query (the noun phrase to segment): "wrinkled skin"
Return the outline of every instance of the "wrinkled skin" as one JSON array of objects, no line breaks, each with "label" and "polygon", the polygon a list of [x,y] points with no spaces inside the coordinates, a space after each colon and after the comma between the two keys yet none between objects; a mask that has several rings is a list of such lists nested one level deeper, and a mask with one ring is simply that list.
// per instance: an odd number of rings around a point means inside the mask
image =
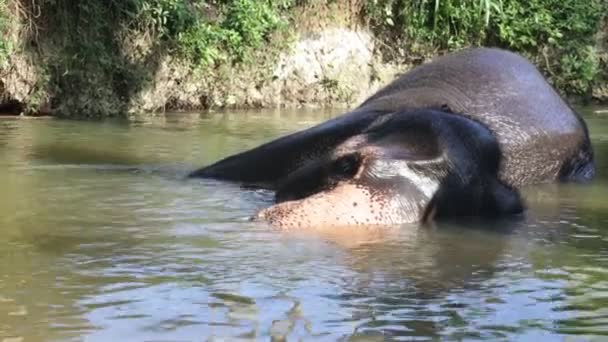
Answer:
[{"label": "wrinkled skin", "polygon": [[344,226],[362,224],[394,224],[464,216],[500,216],[521,212],[522,204],[516,189],[523,185],[555,181],[586,181],[594,176],[593,154],[585,123],[556,93],[532,64],[518,55],[502,50],[481,48],[465,50],[438,58],[429,63],[416,67],[373,95],[353,111],[306,130],[294,133],[193,172],[191,176],[221,179],[275,190],[277,204],[261,211],[256,217],[284,229],[317,226]]}]

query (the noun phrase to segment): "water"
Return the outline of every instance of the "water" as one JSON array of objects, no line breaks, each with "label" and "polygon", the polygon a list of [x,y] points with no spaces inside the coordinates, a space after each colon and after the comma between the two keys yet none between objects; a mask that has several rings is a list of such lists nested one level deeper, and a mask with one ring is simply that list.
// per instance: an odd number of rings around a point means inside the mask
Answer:
[{"label": "water", "polygon": [[271,194],[207,180],[186,180],[182,177],[192,169],[277,136],[328,118],[333,113],[319,112],[172,115],[134,124],[4,119],[0,123],[0,341],[197,341],[213,339],[362,340],[563,340],[563,336],[576,335],[578,341],[608,339],[608,145],[608,116],[586,114],[597,153],[599,176],[592,185],[548,185],[525,189],[529,210],[525,219],[471,227],[441,226],[430,228],[407,226],[397,229],[284,233],[247,221],[248,216],[271,202]]}]

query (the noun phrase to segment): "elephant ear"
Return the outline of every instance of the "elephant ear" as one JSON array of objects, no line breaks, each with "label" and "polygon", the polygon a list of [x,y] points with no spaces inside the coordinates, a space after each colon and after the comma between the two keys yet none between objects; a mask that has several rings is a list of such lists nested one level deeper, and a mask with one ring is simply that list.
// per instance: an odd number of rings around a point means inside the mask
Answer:
[{"label": "elephant ear", "polygon": [[[402,194],[406,193],[405,202],[414,201],[421,206],[420,222],[435,219],[448,219],[458,217],[497,217],[521,213],[524,208],[518,191],[502,182],[498,175],[502,153],[495,137],[489,129],[481,124],[464,116],[442,111],[430,111],[413,115],[403,115],[395,116],[373,131],[369,132],[370,143],[377,146],[386,155],[376,159],[366,168],[370,179],[387,179],[391,176],[401,180],[391,182],[402,188],[394,197],[403,200]],[[367,184],[375,184],[371,181]]]}]

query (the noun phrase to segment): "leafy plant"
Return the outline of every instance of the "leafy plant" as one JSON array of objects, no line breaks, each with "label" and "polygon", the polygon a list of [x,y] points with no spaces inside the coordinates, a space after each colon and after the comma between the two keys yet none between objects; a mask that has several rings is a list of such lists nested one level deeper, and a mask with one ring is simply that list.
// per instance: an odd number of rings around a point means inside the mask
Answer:
[{"label": "leafy plant", "polygon": [[449,49],[458,48],[469,45],[480,45],[484,40],[492,18],[502,11],[502,0],[412,0],[375,0],[368,3],[366,7],[366,12],[372,25],[380,34],[398,38],[411,47],[409,52],[418,53],[421,46],[423,51],[433,51],[437,49]]},{"label": "leafy plant", "polygon": [[227,61],[240,62],[249,60],[250,54],[253,50],[260,47],[266,40],[269,34],[281,28],[285,28],[286,23],[281,15],[283,10],[290,7],[293,2],[285,0],[276,2],[268,1],[244,0],[230,0],[215,4],[220,13],[219,18],[215,23],[199,17],[196,23],[177,35],[177,40],[180,51],[196,65],[201,66],[207,66],[220,61]]},{"label": "leafy plant", "polygon": [[139,13],[138,17],[141,21],[141,25],[152,31],[153,34],[165,38],[171,38],[196,24],[196,18],[192,9],[184,0],[150,0],[148,1],[138,1]]},{"label": "leafy plant", "polygon": [[526,54],[540,65],[557,87],[571,94],[584,95],[588,93],[593,82],[599,71],[599,60],[594,47],[593,35],[598,31],[600,20],[608,9],[608,5],[600,0],[579,1],[575,0],[531,0],[527,1],[509,0],[504,0],[504,6],[494,25],[495,33],[494,38],[497,44]]},{"label": "leafy plant", "polygon": [[420,56],[434,55],[438,52],[470,46],[488,45],[508,48],[524,54],[537,63],[555,85],[566,93],[584,95],[589,93],[592,84],[600,71],[598,56],[594,46],[593,35],[598,31],[600,21],[608,12],[608,2],[600,0],[431,0],[372,0],[365,7],[367,18],[379,37],[385,37],[385,48],[391,57],[415,60]]},{"label": "leafy plant", "polygon": [[6,38],[8,29],[9,21],[7,6],[7,0],[0,0],[0,68],[3,68],[8,61],[8,57],[12,50],[12,44],[10,40]]}]

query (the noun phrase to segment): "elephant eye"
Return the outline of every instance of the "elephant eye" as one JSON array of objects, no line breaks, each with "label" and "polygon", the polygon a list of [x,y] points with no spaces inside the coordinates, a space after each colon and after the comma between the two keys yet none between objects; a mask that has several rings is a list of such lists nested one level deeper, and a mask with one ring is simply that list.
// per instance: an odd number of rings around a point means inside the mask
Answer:
[{"label": "elephant eye", "polygon": [[350,178],[354,177],[357,173],[361,164],[362,158],[359,153],[354,153],[342,156],[334,161],[332,167],[332,173],[346,178]]}]

